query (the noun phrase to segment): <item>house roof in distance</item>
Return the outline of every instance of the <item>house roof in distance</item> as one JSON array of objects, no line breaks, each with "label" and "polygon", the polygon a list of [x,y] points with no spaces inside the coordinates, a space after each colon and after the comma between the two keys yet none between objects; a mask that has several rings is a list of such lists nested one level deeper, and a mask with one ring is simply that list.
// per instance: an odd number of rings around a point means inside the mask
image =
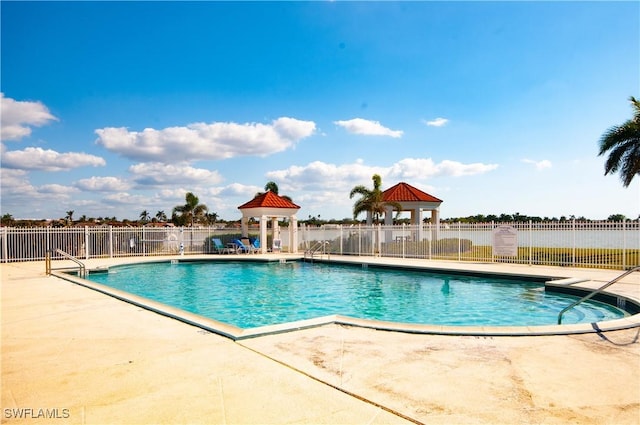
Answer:
[{"label": "house roof in distance", "polygon": [[404,182],[401,182],[382,192],[383,194],[383,201],[390,202],[436,202],[441,203],[443,201]]},{"label": "house roof in distance", "polygon": [[266,191],[249,201],[242,205],[238,207],[238,209],[259,208],[275,208],[296,209],[300,209],[300,207],[292,202],[270,191]]}]

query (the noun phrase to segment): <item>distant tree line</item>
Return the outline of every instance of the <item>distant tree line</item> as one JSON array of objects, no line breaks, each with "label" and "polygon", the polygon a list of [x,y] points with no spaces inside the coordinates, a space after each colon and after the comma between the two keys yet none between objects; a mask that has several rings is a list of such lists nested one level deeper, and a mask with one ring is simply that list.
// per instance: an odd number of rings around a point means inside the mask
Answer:
[{"label": "distant tree line", "polygon": [[[160,225],[164,224],[189,227],[193,225],[231,227],[240,225],[240,219],[234,220],[228,220],[220,219],[216,213],[203,212],[199,215],[188,209],[176,211],[172,214],[172,218],[169,221],[163,211],[159,211],[152,218],[147,211],[141,212],[139,220],[119,220],[115,217],[100,217],[96,218],[83,216],[76,220],[73,219],[73,211],[67,212],[67,217],[57,220],[32,220],[16,219],[10,214],[5,214],[0,217],[1,226],[18,227],[38,227],[51,226],[56,227],[106,225],[116,226],[143,226],[151,224]],[[518,213],[511,214],[503,213],[498,215],[492,214],[485,215],[481,214],[463,217],[450,217],[441,219],[441,223],[483,223],[494,222],[498,223],[513,222],[562,222],[574,220],[582,222],[591,222],[600,220],[587,219],[583,216],[577,217],[573,216],[549,217],[530,216]],[[333,219],[324,219],[319,215],[314,216],[310,215],[305,219],[301,219],[298,223],[313,226],[318,226],[327,224],[340,225],[348,225],[365,224],[366,220],[359,220],[351,218]],[[622,214],[612,214],[607,217],[607,221],[620,222],[627,220],[638,222],[640,218],[631,219]],[[410,218],[396,218],[392,221],[397,225],[410,224]],[[428,217],[422,221],[428,223],[432,220]],[[282,224],[287,224],[284,219]]]},{"label": "distant tree line", "polygon": [[[586,218],[583,216],[577,217],[573,215],[568,216],[554,217],[550,218],[548,217],[530,216],[518,213],[510,214],[501,213],[503,214],[497,215],[492,214],[486,215],[481,214],[464,217],[457,217],[441,219],[441,222],[452,223],[458,222],[469,223],[503,222],[562,222],[575,220],[576,221],[584,222],[601,221]],[[624,221],[628,219],[624,214],[613,214],[608,216],[607,221],[620,222]],[[639,217],[632,221],[638,221],[640,217]]]}]

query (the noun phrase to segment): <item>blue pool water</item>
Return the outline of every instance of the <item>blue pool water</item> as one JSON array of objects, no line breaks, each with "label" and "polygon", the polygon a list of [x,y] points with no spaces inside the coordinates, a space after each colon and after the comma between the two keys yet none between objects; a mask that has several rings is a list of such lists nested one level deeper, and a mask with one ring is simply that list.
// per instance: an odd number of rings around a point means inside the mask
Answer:
[{"label": "blue pool water", "polygon": [[[167,262],[114,267],[107,273],[90,274],[87,279],[115,288],[242,328],[250,328],[336,314],[360,318],[409,323],[462,326],[523,326],[556,324],[558,312],[578,298],[569,295],[544,291],[543,283],[478,276],[434,274],[421,271],[296,262],[280,263],[246,262],[181,262],[173,264]],[[562,324],[587,323],[624,317],[625,313],[616,307],[595,301],[587,301],[564,314]]]}]

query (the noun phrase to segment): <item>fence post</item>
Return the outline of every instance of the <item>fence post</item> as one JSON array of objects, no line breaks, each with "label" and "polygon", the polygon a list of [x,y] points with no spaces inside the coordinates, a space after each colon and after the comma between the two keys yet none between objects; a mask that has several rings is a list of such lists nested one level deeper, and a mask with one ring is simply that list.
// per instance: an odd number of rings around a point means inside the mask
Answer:
[{"label": "fence post", "polygon": [[4,227],[3,226],[0,230],[2,233],[2,249],[4,262],[8,262],[8,241],[7,243],[8,235],[8,228]]},{"label": "fence post", "polygon": [[626,218],[624,218],[622,223],[623,243],[623,248],[622,263],[623,270],[626,270],[626,251],[627,253],[626,244]]},{"label": "fence post", "polygon": [[490,237],[491,257],[491,262],[494,263],[495,261],[495,255],[493,245],[494,247],[493,236],[493,230],[495,226],[495,222],[492,220],[490,223]]},{"label": "fence post", "polygon": [[437,239],[437,237],[434,237],[433,229],[432,228],[433,224],[429,222],[430,237],[428,245],[428,257],[430,261],[432,258],[432,252],[433,244]]},{"label": "fence post", "polygon": [[462,224],[459,220],[458,225],[458,261],[461,261],[461,224]]},{"label": "fence post", "polygon": [[575,216],[572,220],[572,266],[575,267],[576,257],[576,229]]},{"label": "fence post", "polygon": [[532,220],[529,220],[529,239],[528,254],[529,260],[528,262],[531,267],[532,264],[532,239],[533,233],[532,224]]},{"label": "fence post", "polygon": [[109,232],[108,230],[109,238],[109,258],[113,258],[113,226],[111,225],[109,225]]},{"label": "fence post", "polygon": [[[401,235],[402,247],[402,257],[404,260],[405,256],[405,247],[407,236],[406,238],[405,223],[402,223],[402,231]],[[417,248],[417,243],[416,246]]]},{"label": "fence post", "polygon": [[87,261],[90,257],[89,239],[89,228],[88,226],[84,226],[85,246],[85,258]]},{"label": "fence post", "polygon": [[47,225],[46,230],[46,246],[45,250],[47,251],[51,249],[50,236],[51,227]]}]

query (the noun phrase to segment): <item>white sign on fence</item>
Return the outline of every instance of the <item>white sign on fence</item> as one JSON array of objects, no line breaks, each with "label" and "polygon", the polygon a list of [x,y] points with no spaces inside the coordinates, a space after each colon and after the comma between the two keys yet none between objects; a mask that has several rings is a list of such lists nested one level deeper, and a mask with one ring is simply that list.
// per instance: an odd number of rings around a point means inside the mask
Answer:
[{"label": "white sign on fence", "polygon": [[498,256],[510,256],[517,257],[518,252],[517,231],[513,226],[503,225],[494,228],[492,232],[492,243],[493,255]]}]

